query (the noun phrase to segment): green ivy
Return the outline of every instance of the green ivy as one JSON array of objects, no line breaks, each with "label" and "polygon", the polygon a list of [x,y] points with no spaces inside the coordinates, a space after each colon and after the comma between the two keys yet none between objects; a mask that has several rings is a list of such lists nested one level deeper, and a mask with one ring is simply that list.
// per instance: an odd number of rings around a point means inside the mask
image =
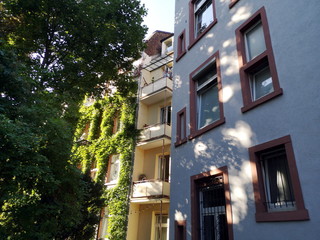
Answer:
[{"label": "green ivy", "polygon": [[[84,173],[90,174],[91,165],[95,164],[97,171],[94,181],[104,183],[110,156],[116,154],[120,154],[120,171],[118,181],[116,186],[110,189],[105,188],[101,197],[104,200],[109,212],[110,217],[108,223],[108,239],[115,240],[126,239],[126,232],[128,219],[129,199],[133,157],[134,146],[136,137],[138,136],[138,132],[135,127],[135,110],[136,108],[135,97],[125,97],[117,95],[96,99],[93,103],[89,104],[90,100],[86,98],[80,110],[81,117],[78,123],[74,139],[76,143],[73,147],[73,163],[81,168]],[[113,134],[114,122],[115,117],[119,119],[121,123],[121,128]],[[90,125],[86,140],[80,139],[88,123]]]}]

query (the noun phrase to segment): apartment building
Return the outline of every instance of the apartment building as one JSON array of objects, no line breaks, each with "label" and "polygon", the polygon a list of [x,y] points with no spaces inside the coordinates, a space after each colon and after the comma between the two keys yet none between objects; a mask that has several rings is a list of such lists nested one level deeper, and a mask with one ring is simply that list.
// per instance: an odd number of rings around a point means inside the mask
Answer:
[{"label": "apartment building", "polygon": [[320,97],[319,93],[320,85],[319,76],[320,2],[315,0],[308,1],[242,0],[175,0],[175,45],[174,82],[172,102],[172,130],[170,202],[170,239],[181,240],[203,240],[214,239],[221,240],[318,239],[320,218],[319,204],[320,196],[317,186],[319,181],[320,127]]},{"label": "apartment building", "polygon": [[157,31],[146,41],[146,48],[138,65],[137,72],[139,85],[137,119],[137,128],[141,130],[141,134],[136,146],[135,151],[129,212],[127,238],[129,240],[164,240],[168,239],[168,226],[169,222],[168,218],[170,199],[170,173],[171,155],[170,151],[171,139],[171,109],[172,89],[173,83],[172,79],[173,55],[173,34],[167,32]]}]

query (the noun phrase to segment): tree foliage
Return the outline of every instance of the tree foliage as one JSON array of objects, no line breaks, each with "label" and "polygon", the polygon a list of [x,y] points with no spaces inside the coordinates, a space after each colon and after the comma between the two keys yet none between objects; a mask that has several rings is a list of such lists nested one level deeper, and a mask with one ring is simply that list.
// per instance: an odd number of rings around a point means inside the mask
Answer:
[{"label": "tree foliage", "polygon": [[142,48],[145,29],[141,24],[145,11],[138,0],[111,0],[107,1],[99,0],[2,0],[0,4],[0,153],[0,236],[4,239],[90,239],[94,232],[94,226],[98,220],[97,214],[103,203],[101,199],[102,190],[101,183],[92,181],[72,164],[70,155],[73,144],[73,136],[79,116],[78,110],[85,94],[98,95],[110,84],[117,86],[120,94],[125,97],[135,83],[128,73],[131,69],[133,60],[137,58]]}]

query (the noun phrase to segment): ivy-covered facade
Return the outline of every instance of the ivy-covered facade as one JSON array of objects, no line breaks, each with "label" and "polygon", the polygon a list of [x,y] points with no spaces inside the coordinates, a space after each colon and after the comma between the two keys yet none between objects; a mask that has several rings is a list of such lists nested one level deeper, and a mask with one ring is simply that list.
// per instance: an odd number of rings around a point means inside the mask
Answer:
[{"label": "ivy-covered facade", "polygon": [[103,208],[100,214],[100,223],[97,228],[97,234],[96,239],[101,239],[118,240],[126,238],[126,234],[131,177],[134,145],[137,134],[135,127],[135,110],[136,100],[133,94],[129,97],[124,97],[116,93],[111,96],[107,96],[93,99],[87,98],[84,102],[80,110],[81,116],[75,134],[75,144],[73,148],[73,161],[83,173],[90,175],[93,181],[103,186],[103,193],[101,197],[103,202]]}]

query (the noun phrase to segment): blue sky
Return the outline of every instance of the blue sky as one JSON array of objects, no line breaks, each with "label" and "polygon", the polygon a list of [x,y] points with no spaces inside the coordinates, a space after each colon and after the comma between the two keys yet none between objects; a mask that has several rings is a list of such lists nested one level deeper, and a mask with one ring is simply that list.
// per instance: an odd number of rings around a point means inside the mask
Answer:
[{"label": "blue sky", "polygon": [[148,26],[149,30],[147,34],[147,37],[155,31],[158,30],[173,32],[174,30],[174,8],[175,0],[141,0],[141,3],[145,5],[148,10],[148,14],[145,18],[144,20],[144,24]]}]

